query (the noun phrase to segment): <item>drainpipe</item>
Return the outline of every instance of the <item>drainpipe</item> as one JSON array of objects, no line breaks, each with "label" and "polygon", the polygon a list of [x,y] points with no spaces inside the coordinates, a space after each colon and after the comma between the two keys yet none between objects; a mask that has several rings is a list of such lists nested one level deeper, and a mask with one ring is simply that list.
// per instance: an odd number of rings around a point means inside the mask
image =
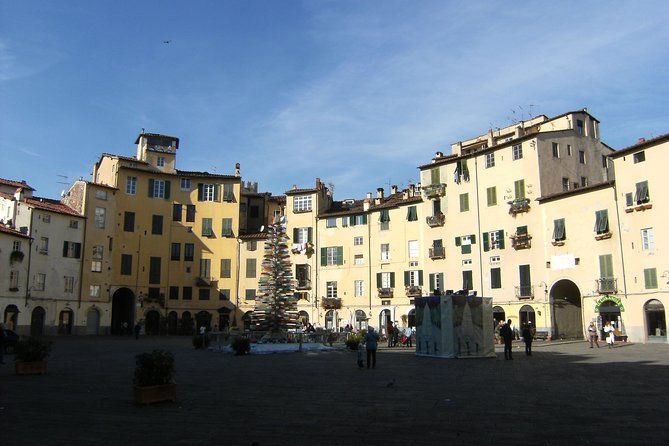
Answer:
[{"label": "drainpipe", "polygon": [[87,220],[83,218],[83,231],[84,237],[82,237],[82,243],[80,263],[79,291],[78,302],[78,309],[81,309],[82,302],[83,280],[84,259],[85,255],[86,241]]},{"label": "drainpipe", "polygon": [[[238,311],[239,309],[239,294],[240,272],[240,262],[241,240],[237,237],[236,256],[236,260],[235,283],[235,305]],[[235,326],[237,326],[237,318],[235,315]]]},{"label": "drainpipe", "polygon": [[371,219],[368,219],[368,225],[367,223],[368,231],[368,271],[369,293],[369,313],[371,319],[372,307],[372,273],[371,250]]},{"label": "drainpipe", "polygon": [[616,211],[618,232],[619,236],[619,243],[621,259],[622,270],[623,286],[623,292],[626,299],[627,299],[627,291],[626,276],[624,256],[624,249],[622,241],[622,230],[620,220],[619,204],[618,199],[617,192],[618,194],[617,187],[615,181],[612,183],[614,192],[614,199]]},{"label": "drainpipe", "polygon": [[476,199],[477,221],[477,226],[479,245],[478,251],[479,255],[479,266],[480,284],[480,288],[481,296],[485,295],[484,294],[483,283],[483,272],[482,251],[481,247],[482,243],[481,222],[480,213],[479,187],[478,182],[478,168],[477,157],[474,157],[475,169],[476,180],[475,181]]},{"label": "drainpipe", "polygon": [[[34,241],[33,232],[33,223],[34,213],[32,208],[27,208],[30,209],[29,243],[29,249],[28,264],[26,282],[26,289],[25,306],[27,307],[29,302],[30,296],[30,279],[31,263],[32,249],[32,245]],[[16,324],[18,327],[18,319]]]}]

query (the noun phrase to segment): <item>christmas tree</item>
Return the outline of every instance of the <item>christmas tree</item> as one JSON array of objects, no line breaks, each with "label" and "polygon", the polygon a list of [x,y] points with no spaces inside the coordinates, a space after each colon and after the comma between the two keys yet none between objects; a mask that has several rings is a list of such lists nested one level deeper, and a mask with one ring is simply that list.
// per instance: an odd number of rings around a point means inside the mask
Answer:
[{"label": "christmas tree", "polygon": [[259,282],[260,293],[256,299],[252,319],[254,323],[255,330],[277,332],[298,327],[297,303],[294,294],[293,278],[284,219],[283,221],[277,222],[268,227],[268,238],[265,244],[265,251],[262,266],[262,272]]}]

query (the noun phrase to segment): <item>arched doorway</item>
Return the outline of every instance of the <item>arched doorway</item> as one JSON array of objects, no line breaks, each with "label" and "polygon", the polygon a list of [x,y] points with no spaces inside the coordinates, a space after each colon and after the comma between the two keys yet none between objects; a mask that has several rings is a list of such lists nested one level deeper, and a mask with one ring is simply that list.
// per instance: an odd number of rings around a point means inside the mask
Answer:
[{"label": "arched doorway", "polygon": [[59,317],[58,333],[62,335],[72,335],[72,330],[74,315],[73,311],[70,309],[65,309],[60,312]]},{"label": "arched doorway", "polygon": [[415,309],[413,309],[409,311],[408,316],[408,327],[413,328],[416,326],[416,313]]},{"label": "arched doorway", "polygon": [[135,297],[133,292],[128,288],[120,288],[114,292],[112,302],[111,335],[128,335],[132,333],[134,317],[134,313]]},{"label": "arched doorway", "polygon": [[168,334],[171,335],[176,335],[178,332],[178,316],[176,312],[175,311],[171,311],[168,315]]},{"label": "arched doorway", "polygon": [[564,279],[556,282],[552,287],[550,293],[550,298],[552,314],[553,330],[553,339],[583,339],[584,335],[584,330],[582,316],[581,296],[580,291],[574,282]]},{"label": "arched doorway", "polygon": [[218,331],[228,331],[230,323],[230,319],[231,309],[224,307],[218,308]]},{"label": "arched doorway", "polygon": [[158,311],[154,310],[151,310],[146,313],[145,318],[145,333],[148,335],[158,335],[160,332],[160,315]]},{"label": "arched doorway", "polygon": [[621,308],[614,300],[604,300],[599,303],[599,310],[598,327],[600,331],[600,339],[606,339],[606,335],[603,330],[609,321],[615,329],[622,332],[622,325]]},{"label": "arched doorway", "polygon": [[87,313],[86,330],[86,335],[98,335],[99,333],[100,318],[100,314],[98,310],[92,307]]},{"label": "arched doorway", "polygon": [[391,313],[389,309],[383,309],[379,314],[379,333],[386,334],[387,334],[387,327],[389,322],[392,322]]},{"label": "arched doorway", "polygon": [[664,305],[659,300],[653,299],[646,302],[644,306],[644,310],[646,323],[646,332],[649,342],[667,342],[666,323],[665,312]]},{"label": "arched doorway", "polygon": [[197,313],[196,317],[198,333],[199,333],[199,329],[204,326],[208,332],[211,328],[211,323],[212,317],[210,313],[204,310]]},{"label": "arched doorway", "polygon": [[523,305],[519,312],[519,318],[520,326],[516,328],[521,329],[526,323],[531,322],[536,328],[536,321],[535,312],[532,306],[528,305]]},{"label": "arched doorway", "polygon": [[309,314],[305,311],[303,310],[298,312],[298,318],[304,328],[305,327],[309,324]]},{"label": "arched doorway", "polygon": [[32,311],[31,318],[31,325],[30,332],[31,336],[40,336],[44,335],[45,314],[45,310],[41,307],[37,307]]},{"label": "arched doorway", "polygon": [[193,333],[193,320],[190,312],[185,310],[182,314],[181,323],[181,334],[186,335],[192,335]]},{"label": "arched doorway", "polygon": [[9,305],[5,308],[4,315],[4,321],[6,329],[10,330],[15,331],[17,330],[18,322],[18,317],[19,311],[17,305]]},{"label": "arched doorway", "polygon": [[334,310],[328,310],[325,315],[325,329],[328,330],[334,330],[335,325],[334,324],[335,314]]},{"label": "arched doorway", "polygon": [[367,316],[363,310],[356,310],[355,313],[355,327],[358,331],[359,330],[367,329]]},{"label": "arched doorway", "polygon": [[250,331],[251,330],[252,320],[252,311],[248,311],[243,315],[242,320],[244,326],[244,330],[246,331]]},{"label": "arched doorway", "polygon": [[505,312],[503,308],[499,306],[494,306],[492,310],[493,314],[493,318],[496,323],[496,325],[501,321],[505,321],[506,317]]}]

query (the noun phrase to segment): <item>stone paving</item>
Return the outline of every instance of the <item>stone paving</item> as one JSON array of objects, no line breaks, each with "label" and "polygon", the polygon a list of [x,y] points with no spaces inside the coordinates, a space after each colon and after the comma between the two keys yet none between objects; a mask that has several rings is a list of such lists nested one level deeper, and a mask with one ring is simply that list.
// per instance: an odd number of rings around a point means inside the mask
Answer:
[{"label": "stone paving", "polygon": [[[0,369],[0,445],[154,445],[224,444],[229,445],[371,445],[504,444],[664,444],[668,421],[669,345],[632,345],[614,348],[588,349],[585,343],[537,346],[532,357],[525,357],[519,344],[513,361],[505,361],[499,347],[497,359],[454,360],[415,357],[408,349],[381,349],[376,370],[358,370],[354,353],[342,352],[276,354],[241,357],[192,349],[189,338],[55,338],[47,376],[14,376],[11,355]],[[131,390],[135,354],[163,347],[176,353],[177,402],[137,408],[132,402]]]}]

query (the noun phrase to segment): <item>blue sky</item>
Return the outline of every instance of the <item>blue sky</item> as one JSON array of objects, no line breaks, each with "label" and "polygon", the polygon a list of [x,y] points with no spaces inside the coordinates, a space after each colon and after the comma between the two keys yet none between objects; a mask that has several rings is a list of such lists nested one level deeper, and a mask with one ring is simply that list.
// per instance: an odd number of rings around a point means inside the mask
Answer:
[{"label": "blue sky", "polygon": [[57,182],[88,176],[101,151],[134,155],[133,141],[141,129],[181,137],[178,168],[232,173],[235,162],[241,162],[243,178],[260,182],[261,189],[280,194],[295,184],[307,188],[318,177],[335,185],[336,198],[360,197],[390,182],[402,186],[418,178],[416,166],[429,161],[436,150],[447,151],[449,144],[510,123],[514,116],[528,117],[530,103],[534,114],[554,115],[585,107],[600,120],[603,140],[616,149],[642,138],[669,132],[669,4],[665,2],[592,2],[316,1],[22,1],[0,0],[0,177],[27,180],[41,195],[56,197],[65,186]]}]

